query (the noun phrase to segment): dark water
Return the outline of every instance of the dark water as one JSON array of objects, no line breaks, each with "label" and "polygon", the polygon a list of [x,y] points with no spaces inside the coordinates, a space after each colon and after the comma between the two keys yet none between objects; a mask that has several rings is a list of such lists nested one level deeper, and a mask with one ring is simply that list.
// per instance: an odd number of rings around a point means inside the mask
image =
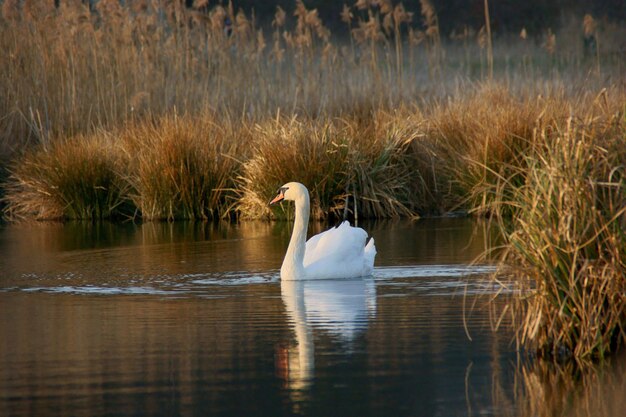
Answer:
[{"label": "dark water", "polygon": [[543,369],[519,361],[509,331],[492,332],[486,300],[498,290],[485,279],[492,268],[487,261],[474,266],[469,263],[491,244],[484,225],[463,218],[410,222],[386,222],[363,225],[376,238],[378,254],[373,278],[342,281],[279,282],[278,272],[291,230],[284,224],[253,223],[231,224],[45,224],[4,226],[0,232],[0,416],[201,415],[205,416],[298,415],[326,416],[623,415],[626,395],[623,367],[609,366],[575,378],[560,369]]}]

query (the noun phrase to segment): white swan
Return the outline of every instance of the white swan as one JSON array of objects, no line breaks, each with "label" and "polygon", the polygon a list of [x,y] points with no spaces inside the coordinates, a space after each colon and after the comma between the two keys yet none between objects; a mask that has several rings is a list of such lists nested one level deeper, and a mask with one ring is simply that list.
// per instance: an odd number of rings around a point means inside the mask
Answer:
[{"label": "white swan", "polygon": [[306,242],[306,237],[310,212],[310,202],[308,190],[304,185],[296,182],[290,182],[280,187],[275,198],[270,201],[270,205],[285,200],[295,201],[295,216],[294,227],[288,248],[281,269],[281,280],[314,279],[351,278],[367,276],[372,274],[376,248],[372,237],[366,246],[367,234],[363,229],[350,226],[347,221],[336,227],[314,236]]}]

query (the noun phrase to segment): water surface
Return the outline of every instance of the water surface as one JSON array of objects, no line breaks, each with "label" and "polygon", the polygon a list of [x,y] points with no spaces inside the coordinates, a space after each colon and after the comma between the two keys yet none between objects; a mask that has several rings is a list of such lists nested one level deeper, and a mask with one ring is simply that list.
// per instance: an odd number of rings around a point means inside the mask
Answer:
[{"label": "water surface", "polygon": [[[291,231],[286,223],[196,224],[187,223],[111,224],[43,224],[3,226],[0,235],[0,415],[20,416],[189,415],[269,416],[288,415],[413,415],[417,416],[532,415],[533,386],[543,387],[555,380],[541,381],[544,374],[520,365],[509,331],[490,332],[490,317],[484,297],[497,291],[486,277],[494,268],[487,262],[471,264],[490,244],[492,238],[482,223],[462,219],[370,223],[364,226],[376,239],[378,254],[373,278],[338,281],[281,282],[278,273]],[[314,233],[324,226],[313,225]]]}]

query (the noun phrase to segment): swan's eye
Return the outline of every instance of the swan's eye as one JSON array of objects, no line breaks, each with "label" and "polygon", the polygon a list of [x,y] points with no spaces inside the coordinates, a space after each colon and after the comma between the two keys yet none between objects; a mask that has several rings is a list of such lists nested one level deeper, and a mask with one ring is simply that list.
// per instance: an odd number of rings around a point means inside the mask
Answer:
[{"label": "swan's eye", "polygon": [[279,187],[278,193],[284,194],[288,189],[288,187],[281,187],[280,189]]}]

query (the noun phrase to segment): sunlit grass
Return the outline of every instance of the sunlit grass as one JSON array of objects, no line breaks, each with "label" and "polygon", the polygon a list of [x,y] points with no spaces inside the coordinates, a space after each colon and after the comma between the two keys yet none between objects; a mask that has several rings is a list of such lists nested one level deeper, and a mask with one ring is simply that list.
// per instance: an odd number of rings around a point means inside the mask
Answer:
[{"label": "sunlit grass", "polygon": [[[522,341],[534,345],[542,355],[559,358],[573,356],[580,359],[588,359],[605,356],[626,341],[626,232],[626,182],[623,162],[626,158],[623,142],[626,132],[625,125],[611,133],[616,136],[594,141],[590,139],[590,127],[570,119],[565,127],[540,133],[544,147],[540,153],[527,156],[528,174],[524,185],[514,192],[511,201],[515,206],[512,225],[508,229],[509,262],[519,265],[522,277],[530,278],[537,285],[530,297],[521,304],[522,311],[519,326]],[[622,149],[616,148],[612,140],[622,139]]]},{"label": "sunlit grass", "polygon": [[272,215],[266,201],[283,183],[293,180],[300,181],[308,187],[311,194],[313,216],[318,219],[341,218],[344,212],[350,212],[354,217],[380,218],[412,215],[416,195],[412,194],[419,180],[414,157],[410,149],[411,142],[419,133],[411,123],[398,123],[398,117],[386,114],[377,114],[370,120],[333,119],[325,121],[291,119],[271,121],[256,127],[251,158],[244,163],[241,181],[242,195],[239,208],[243,215],[249,217],[265,217]]},{"label": "sunlit grass", "polygon": [[235,132],[229,131],[233,124],[217,125],[209,113],[202,117],[175,116],[162,118],[156,123],[149,122],[131,126],[122,132],[121,139],[124,148],[129,154],[129,168],[123,178],[129,184],[130,198],[134,203],[140,216],[145,219],[190,219],[201,220],[229,216],[235,201],[234,179],[238,176],[240,164],[238,158],[244,157],[239,151],[245,143],[242,131]]}]

